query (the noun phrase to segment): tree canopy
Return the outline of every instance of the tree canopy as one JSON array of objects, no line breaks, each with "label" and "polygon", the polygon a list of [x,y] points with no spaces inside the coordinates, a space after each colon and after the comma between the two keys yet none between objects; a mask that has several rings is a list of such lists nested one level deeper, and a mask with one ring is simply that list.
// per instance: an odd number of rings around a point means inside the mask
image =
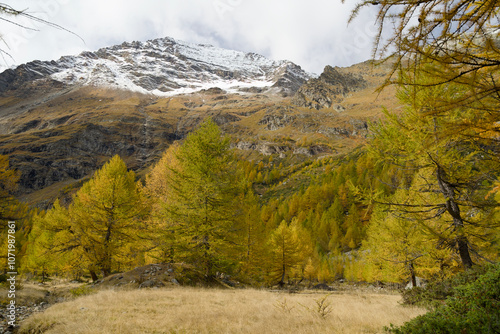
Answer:
[{"label": "tree canopy", "polygon": [[175,155],[178,165],[170,165],[167,199],[164,204],[169,226],[167,227],[175,237],[172,239],[175,250],[175,259],[196,264],[202,269],[207,277],[213,277],[217,271],[227,267],[227,263],[232,261],[231,252],[240,243],[236,240],[238,232],[237,219],[242,213],[238,205],[243,193],[242,184],[235,158],[230,148],[229,137],[223,136],[217,125],[209,118],[203,122],[197,130],[188,135],[186,139]]},{"label": "tree canopy", "polygon": [[[392,62],[392,71],[385,84],[397,83],[400,88],[399,99],[409,107],[401,114],[386,112],[387,122],[374,127],[372,146],[377,152],[377,156],[403,168],[414,171],[413,180],[407,189],[412,195],[395,207],[393,202],[392,211],[405,216],[418,216],[427,229],[437,237],[440,244],[456,249],[464,266],[469,268],[474,264],[470,253],[477,253],[483,241],[487,239],[491,247],[493,240],[485,236],[498,233],[498,225],[492,217],[496,204],[488,198],[487,194],[494,186],[494,182],[498,177],[500,145],[500,100],[498,78],[500,62],[499,36],[498,32],[500,4],[496,1],[469,1],[425,0],[421,1],[393,0],[370,1],[360,0],[352,13],[351,20],[366,6],[377,6],[378,35],[374,41],[374,56],[381,56],[385,61]],[[442,227],[426,225],[425,221],[444,219]]]},{"label": "tree canopy", "polygon": [[[462,86],[464,93],[441,102],[432,112],[434,116],[460,105],[474,110],[474,117],[468,117],[455,121],[453,130],[458,131],[472,127],[478,129],[474,135],[482,138],[487,137],[495,139],[497,147],[500,130],[500,87],[499,83],[500,63],[499,33],[500,23],[500,2],[492,0],[475,1],[471,0],[448,1],[444,0],[425,0],[419,1],[399,0],[359,1],[351,17],[352,21],[363,7],[376,5],[378,11],[377,18],[378,34],[374,42],[374,56],[381,56],[393,64],[393,72],[387,79],[386,84],[394,83],[406,85],[444,85],[451,83]],[[400,75],[418,72],[430,75],[435,79],[432,83],[419,82],[415,76]],[[425,66],[430,64],[439,66]]]},{"label": "tree canopy", "polygon": [[[414,173],[413,180],[408,186],[408,198],[392,202],[393,210],[409,219],[419,219],[426,228],[436,235],[440,244],[456,250],[464,266],[469,268],[474,264],[470,252],[480,252],[472,240],[476,237],[483,238],[492,231],[500,227],[497,223],[488,219],[496,203],[486,198],[499,174],[500,163],[494,157],[496,153],[489,140],[479,140],[474,136],[475,128],[453,134],[447,132],[447,125],[471,113],[469,109],[462,107],[457,107],[437,117],[428,115],[440,102],[451,96],[456,96],[462,93],[461,86],[451,84],[446,87],[439,85],[424,85],[437,79],[427,74],[419,74],[423,87],[408,86],[400,88],[399,97],[408,107],[400,114],[386,112],[387,120],[373,127],[373,135],[370,144],[371,152],[380,159],[410,170]],[[441,227],[431,227],[426,221],[435,221],[443,218]]]},{"label": "tree canopy", "polygon": [[131,265],[141,263],[145,246],[142,240],[147,232],[147,227],[144,223],[148,212],[137,186],[134,172],[128,171],[126,165],[119,156],[115,156],[98,171],[76,194],[69,208],[62,207],[57,200],[52,209],[39,219],[35,226],[46,232],[36,241],[45,244],[41,246],[31,245],[41,251],[31,253],[35,257],[41,256],[59,258],[66,266],[89,269],[93,279],[97,279],[96,272],[100,271],[103,276],[108,276],[114,270],[121,268],[127,268]]}]

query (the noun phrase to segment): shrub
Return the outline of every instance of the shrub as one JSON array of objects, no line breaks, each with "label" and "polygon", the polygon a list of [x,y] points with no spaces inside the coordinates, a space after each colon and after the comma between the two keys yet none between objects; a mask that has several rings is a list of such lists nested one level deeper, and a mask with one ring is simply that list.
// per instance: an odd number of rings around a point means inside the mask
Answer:
[{"label": "shrub", "polygon": [[474,282],[460,285],[455,288],[452,296],[447,298],[445,304],[438,307],[424,315],[418,317],[410,321],[398,328],[393,326],[386,328],[388,332],[400,334],[413,333],[435,333],[439,334],[452,333],[500,333],[500,264],[496,264],[487,267],[484,274],[480,275]]},{"label": "shrub", "polygon": [[455,275],[447,279],[431,282],[425,287],[417,287],[410,289],[404,289],[400,291],[403,299],[403,304],[407,305],[411,305],[431,308],[431,309],[443,304],[446,299],[452,297],[456,291],[454,287],[463,285],[474,282],[482,275],[486,273],[488,266],[477,266],[472,269]]},{"label": "shrub", "polygon": [[70,292],[73,297],[79,297],[87,295],[89,295],[95,292],[92,288],[86,285],[82,285],[82,286],[75,288],[71,289]]}]

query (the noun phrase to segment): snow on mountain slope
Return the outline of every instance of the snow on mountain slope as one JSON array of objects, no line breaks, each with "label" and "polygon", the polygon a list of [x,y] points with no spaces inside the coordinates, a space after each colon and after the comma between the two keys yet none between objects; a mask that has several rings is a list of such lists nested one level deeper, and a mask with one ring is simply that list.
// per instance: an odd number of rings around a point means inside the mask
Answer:
[{"label": "snow on mountain slope", "polygon": [[[219,48],[210,45],[194,44],[178,41],[168,37],[144,42],[132,42],[101,49],[95,52],[84,52],[77,56],[65,56],[56,61],[46,62],[37,61],[22,65],[14,70],[8,70],[0,74],[0,91],[8,90],[21,81],[45,79],[51,79],[70,85],[86,85],[122,89],[161,96],[169,96],[192,92],[213,87],[218,87],[231,92],[255,87],[263,89],[275,88],[279,92],[293,93],[306,81],[314,76],[302,70],[299,66],[287,61],[274,61],[254,53],[247,53]],[[21,76],[27,80],[20,80]]]}]

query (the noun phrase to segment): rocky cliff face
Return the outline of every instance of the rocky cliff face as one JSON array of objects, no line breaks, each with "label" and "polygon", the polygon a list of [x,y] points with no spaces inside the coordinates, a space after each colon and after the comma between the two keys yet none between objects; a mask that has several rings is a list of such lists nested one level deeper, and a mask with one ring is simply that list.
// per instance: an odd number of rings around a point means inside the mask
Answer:
[{"label": "rocky cliff face", "polygon": [[367,83],[362,76],[351,74],[353,73],[342,74],[337,70],[330,66],[326,66],[324,72],[316,79],[310,79],[307,83],[300,87],[294,97],[293,102],[295,105],[308,108],[313,108],[318,110],[324,108],[329,108],[335,105],[336,111],[341,111],[343,107],[338,106],[350,92],[358,91],[367,87]]}]

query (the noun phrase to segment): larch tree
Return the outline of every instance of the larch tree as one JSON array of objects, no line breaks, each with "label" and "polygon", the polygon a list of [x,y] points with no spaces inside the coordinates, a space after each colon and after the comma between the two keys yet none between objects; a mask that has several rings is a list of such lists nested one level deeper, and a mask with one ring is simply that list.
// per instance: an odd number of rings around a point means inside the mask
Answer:
[{"label": "larch tree", "polygon": [[224,272],[234,267],[236,258],[237,248],[241,247],[241,232],[238,221],[242,213],[240,203],[243,190],[242,173],[239,169],[227,135],[223,136],[219,128],[209,117],[201,124],[197,130],[189,134],[175,156],[179,165],[171,168],[172,174],[169,180],[171,190],[164,207],[168,219],[169,231],[175,235],[173,239],[174,245],[175,259],[193,264],[202,270],[208,279],[213,278],[218,271]]},{"label": "larch tree", "polygon": [[3,270],[7,270],[7,261],[9,248],[7,234],[9,228],[8,221],[15,221],[15,232],[16,236],[15,240],[16,258],[16,264],[18,264],[22,257],[21,246],[26,237],[26,233],[30,231],[27,223],[28,211],[27,206],[19,202],[14,195],[17,188],[17,183],[20,177],[20,172],[9,167],[9,161],[8,157],[4,155],[0,155],[0,258]]},{"label": "larch tree", "polygon": [[[89,182],[88,182],[78,191],[70,208],[74,221],[75,233],[80,235],[86,255],[90,257],[93,263],[97,266],[104,276],[108,276],[113,269],[117,269],[121,265],[127,265],[133,262],[132,258],[136,258],[135,262],[140,260],[140,242],[141,234],[147,230],[143,220],[147,215],[147,211],[137,187],[135,173],[128,170],[123,160],[119,156],[115,156],[100,169]],[[139,242],[138,249],[134,250],[130,246]]]},{"label": "larch tree", "polygon": [[343,225],[343,229],[345,233],[343,240],[343,245],[345,249],[354,249],[358,247],[361,240],[362,233],[361,218],[358,212],[358,209],[355,203],[353,203],[350,208],[347,216],[345,220]]},{"label": "larch tree", "polygon": [[250,188],[248,189],[241,204],[243,210],[243,214],[240,221],[238,229],[241,231],[242,255],[241,263],[244,276],[256,279],[257,280],[261,280],[263,275],[263,269],[262,260],[265,256],[265,243],[266,239],[265,230],[265,226],[260,219],[260,208],[257,197]]},{"label": "larch tree", "polygon": [[[441,129],[441,137],[456,137],[459,133],[467,140],[489,140],[496,153],[485,158],[499,160],[500,134],[500,45],[499,41],[500,15],[500,2],[493,0],[459,0],[455,1],[441,0],[422,0],[418,1],[400,0],[363,0],[358,2],[351,16],[352,21],[364,7],[375,7],[377,11],[378,34],[374,41],[374,56],[381,56],[392,63],[392,72],[385,84],[395,83],[404,86],[434,87],[439,85],[443,91],[451,84],[460,88],[461,94],[449,95],[444,99],[436,99],[432,109],[426,111],[423,116],[440,118],[456,108],[467,108],[469,112],[452,119],[448,118],[446,126]],[[432,81],[420,81],[421,76],[433,77]]]},{"label": "larch tree", "polygon": [[344,236],[342,229],[342,222],[344,219],[344,211],[337,196],[331,206],[322,213],[322,215],[319,228],[315,231],[317,235],[314,235],[317,241],[319,249],[321,253],[336,252],[342,248],[342,240]]},{"label": "larch tree", "polygon": [[89,266],[81,257],[77,252],[62,254],[56,251],[59,241],[56,237],[62,237],[57,233],[65,230],[69,216],[67,208],[61,206],[59,200],[56,200],[48,212],[42,212],[33,216],[33,225],[27,241],[27,249],[22,268],[24,272],[29,272],[41,277],[42,282],[49,276],[65,271],[65,272],[72,271],[79,272],[81,268],[88,268]]},{"label": "larch tree", "polygon": [[283,221],[280,224],[270,235],[268,241],[268,245],[270,253],[270,268],[269,270],[270,280],[281,286],[285,285],[285,279],[289,279],[292,275],[293,271],[297,269],[301,264],[305,267],[309,258],[312,253],[311,240],[306,231],[298,222],[295,218],[290,225]]},{"label": "larch tree", "polygon": [[173,241],[175,237],[168,225],[168,215],[164,208],[165,204],[170,200],[170,195],[172,191],[171,183],[171,179],[173,175],[173,169],[180,171],[179,162],[176,157],[179,152],[180,144],[174,143],[165,151],[160,159],[146,176],[145,185],[141,187],[141,191],[147,201],[151,211],[148,223],[151,228],[151,232],[150,238],[151,244],[146,256],[161,262],[170,262],[174,260],[174,254]]},{"label": "larch tree", "polygon": [[[426,229],[420,220],[419,214],[402,216],[397,208],[378,205],[372,217],[367,232],[367,236],[362,245],[361,252],[366,259],[369,266],[376,268],[378,270],[371,270],[370,280],[376,280],[396,282],[409,281],[416,287],[416,276],[428,278],[439,276],[443,277],[447,275],[444,269],[452,269],[454,265],[454,253],[448,249],[436,247],[435,239],[431,231]],[[401,203],[407,199],[409,190],[401,189],[390,199],[396,203]],[[445,223],[436,218],[433,222],[425,222],[426,226],[433,226]]]},{"label": "larch tree", "polygon": [[[433,229],[440,245],[456,250],[465,268],[470,268],[474,263],[472,255],[481,260],[484,255],[478,247],[480,240],[488,235],[490,230],[499,229],[498,222],[483,219],[497,204],[484,198],[498,176],[499,166],[498,161],[486,157],[495,155],[495,148],[489,139],[479,141],[474,135],[476,130],[471,128],[452,135],[446,133],[448,124],[475,111],[459,106],[438,117],[427,117],[435,105],[440,103],[448,97],[453,98],[463,93],[463,87],[450,84],[446,87],[439,85],[408,86],[400,90],[399,99],[408,106],[401,115],[386,112],[386,121],[373,127],[373,135],[369,149],[378,159],[412,171],[418,185],[411,188],[407,199],[398,203],[392,202],[392,207],[402,215],[413,216],[418,214],[423,225],[425,221],[445,218],[441,227]],[[431,83],[436,79],[420,75],[420,82]]]},{"label": "larch tree", "polygon": [[[400,71],[422,71],[435,77],[434,85],[440,85],[452,82],[468,88],[466,93],[435,110],[436,114],[456,104],[465,105],[482,100],[489,100],[475,111],[483,116],[476,122],[487,129],[498,132],[500,128],[495,123],[498,119],[499,90],[498,75],[500,67],[500,51],[498,41],[498,29],[500,25],[500,4],[494,0],[460,0],[456,1],[438,0],[422,0],[418,1],[400,0],[363,0],[358,2],[351,16],[352,21],[364,7],[376,7],[378,12],[376,19],[378,26],[378,33],[374,41],[374,56],[388,57],[393,63],[393,73],[386,83],[412,84],[423,85],[411,78],[399,76]],[[420,66],[430,61],[442,65],[434,68],[427,68]]]},{"label": "larch tree", "polygon": [[47,230],[55,233],[52,249],[53,253],[71,254],[78,257],[80,261],[87,266],[93,280],[97,280],[97,270],[105,277],[115,270],[127,268],[133,264],[139,264],[143,262],[141,258],[143,253],[143,237],[148,228],[145,223],[148,211],[137,185],[134,171],[128,171],[123,160],[119,156],[115,156],[102,167],[76,194],[71,205],[67,209],[56,206],[49,211],[44,222]]}]

